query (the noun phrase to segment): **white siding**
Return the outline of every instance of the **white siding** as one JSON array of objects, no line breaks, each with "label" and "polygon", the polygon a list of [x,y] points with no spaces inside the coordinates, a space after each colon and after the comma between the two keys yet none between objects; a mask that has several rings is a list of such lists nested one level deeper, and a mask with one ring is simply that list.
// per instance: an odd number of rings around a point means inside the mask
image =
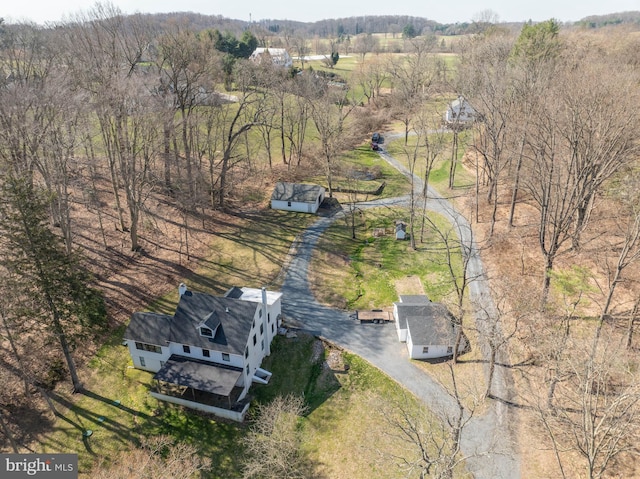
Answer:
[{"label": "white siding", "polygon": [[397,306],[398,305],[394,304],[393,314],[394,314],[395,321],[394,321],[396,328],[398,336],[400,342],[406,342],[407,340],[407,329],[405,328],[401,328],[400,326],[400,322],[398,319],[398,311]]},{"label": "white siding", "polygon": [[[407,335],[407,347],[410,359],[433,359],[446,357],[452,355],[448,351],[448,345],[431,345],[413,344],[413,342],[409,331]],[[427,352],[424,351],[424,347],[428,348]]]},{"label": "white siding", "polygon": [[[126,340],[130,355],[132,359],[134,367],[140,369],[155,372],[159,371],[162,366],[161,362],[166,362],[171,354],[169,347],[161,347],[161,353],[156,353],[151,351],[141,350],[137,349],[135,343],[137,342],[130,340]],[[144,366],[142,363],[144,360]]]},{"label": "white siding", "polygon": [[316,213],[319,205],[318,203],[314,204],[310,203],[296,202],[290,202],[292,206],[289,206],[289,202],[280,200],[271,200],[271,208],[273,209],[306,213]]}]

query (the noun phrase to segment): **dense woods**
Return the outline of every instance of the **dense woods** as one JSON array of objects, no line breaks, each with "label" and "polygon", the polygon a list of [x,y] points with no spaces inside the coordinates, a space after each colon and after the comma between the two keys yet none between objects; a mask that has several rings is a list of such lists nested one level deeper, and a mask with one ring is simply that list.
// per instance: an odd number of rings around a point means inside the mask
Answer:
[{"label": "dense woods", "polygon": [[[379,16],[329,20],[308,24],[273,20],[247,26],[227,19],[197,15],[123,15],[111,5],[99,5],[49,29],[28,24],[0,25],[0,338],[0,425],[6,450],[17,451],[29,438],[18,410],[45,415],[37,400],[54,409],[48,395],[67,380],[81,393],[82,348],[92,351],[113,324],[114,305],[99,285],[106,275],[94,258],[113,254],[127,261],[153,247],[159,205],[171,207],[171,221],[180,233],[180,256],[195,233],[216,228],[204,220],[211,211],[236,212],[257,193],[256,209],[265,205],[262,178],[321,177],[332,197],[337,176],[345,176],[340,157],[386,123],[397,122],[409,170],[424,181],[424,191],[411,193],[410,235],[412,250],[424,239],[429,180],[436,161],[451,161],[449,188],[454,189],[456,170],[467,169],[477,182],[465,192],[485,255],[520,254],[523,272],[492,270],[496,283],[513,281],[498,294],[504,295],[489,327],[478,333],[490,351],[490,373],[485,400],[493,398],[491,379],[499,350],[510,351],[519,366],[512,399],[531,412],[530,426],[544,439],[563,478],[578,470],[590,477],[630,476],[640,424],[640,397],[635,329],[640,310],[639,289],[640,228],[639,183],[640,79],[638,38],[622,30],[590,38],[588,32],[604,24],[638,25],[636,14],[584,19],[585,30],[551,21],[514,26],[480,21],[462,25],[443,25],[423,18]],[[247,60],[256,46],[286,46],[291,53],[308,54],[314,49],[328,55],[348,50],[359,62],[346,80],[315,72],[299,60],[293,69]],[[477,113],[473,126],[441,123],[448,103],[455,98],[465,98]],[[462,278],[450,269],[457,291],[455,314],[463,327],[472,328],[465,292],[470,282],[465,263]],[[517,252],[507,247],[520,230],[536,251]],[[403,40],[401,55],[393,55],[373,33]],[[167,445],[166,437],[131,454],[132,458],[152,456]],[[197,471],[204,466],[189,448],[179,457]],[[82,224],[92,223],[98,237],[88,238]],[[440,231],[441,241],[449,253],[451,237]],[[446,42],[435,34],[460,35]],[[305,409],[298,403],[290,421]],[[248,477],[261,477],[261,464]],[[270,436],[256,426],[252,435]],[[454,62],[438,53],[455,53]]]}]

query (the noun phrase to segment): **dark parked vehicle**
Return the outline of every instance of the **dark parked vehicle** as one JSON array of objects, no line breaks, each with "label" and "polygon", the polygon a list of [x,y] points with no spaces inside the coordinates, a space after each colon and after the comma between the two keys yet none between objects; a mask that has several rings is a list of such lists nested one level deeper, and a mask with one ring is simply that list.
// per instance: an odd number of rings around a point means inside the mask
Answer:
[{"label": "dark parked vehicle", "polygon": [[378,132],[374,132],[372,136],[372,142],[377,143],[381,143],[380,138],[381,140],[381,136]]}]

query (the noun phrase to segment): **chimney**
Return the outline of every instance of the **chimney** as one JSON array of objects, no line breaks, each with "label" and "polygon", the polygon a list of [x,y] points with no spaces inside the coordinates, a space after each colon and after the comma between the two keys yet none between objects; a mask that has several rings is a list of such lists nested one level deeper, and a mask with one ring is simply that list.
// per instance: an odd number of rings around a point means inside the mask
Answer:
[{"label": "chimney", "polygon": [[179,290],[179,298],[181,298],[187,290],[187,286],[183,283],[180,283],[178,290]]},{"label": "chimney", "polygon": [[270,350],[270,342],[271,334],[267,318],[268,318],[267,297],[267,291],[265,287],[262,287],[262,300],[263,316],[262,318],[264,326],[265,332],[266,351],[266,355],[269,356],[271,351]]}]

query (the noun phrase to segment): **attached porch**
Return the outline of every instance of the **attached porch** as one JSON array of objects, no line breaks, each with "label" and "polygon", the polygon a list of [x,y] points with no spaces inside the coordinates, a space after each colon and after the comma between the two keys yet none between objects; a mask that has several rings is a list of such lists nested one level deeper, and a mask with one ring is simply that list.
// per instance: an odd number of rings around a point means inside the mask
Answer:
[{"label": "attached porch", "polygon": [[160,400],[211,413],[219,416],[238,421],[242,421],[250,403],[243,398],[244,386],[242,369],[192,359],[176,355],[172,355],[164,365],[154,376],[156,383],[156,391],[151,392],[152,396]]}]

